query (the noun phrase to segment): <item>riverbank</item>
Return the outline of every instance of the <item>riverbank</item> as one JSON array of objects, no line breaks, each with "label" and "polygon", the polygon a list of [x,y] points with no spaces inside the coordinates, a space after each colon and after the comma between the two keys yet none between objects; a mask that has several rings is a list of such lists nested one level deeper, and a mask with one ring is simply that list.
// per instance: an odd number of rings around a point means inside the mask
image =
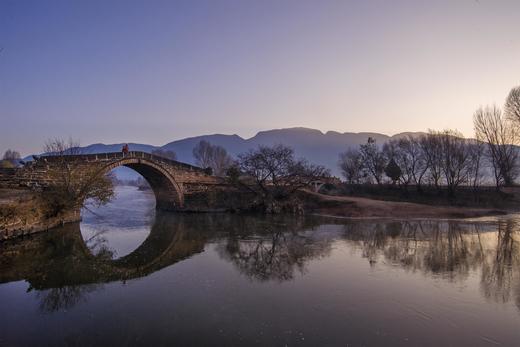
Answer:
[{"label": "riverbank", "polygon": [[413,219],[429,218],[440,219],[465,218],[475,218],[489,216],[504,215],[510,212],[504,209],[478,208],[469,207],[435,206],[406,202],[387,201],[358,197],[332,196],[307,191],[310,209],[313,214],[336,217],[349,218]]},{"label": "riverbank", "polygon": [[[401,219],[451,219],[474,218],[500,215],[504,215],[511,211],[503,209],[445,206],[435,206],[406,202],[388,201],[359,197],[334,196],[305,191],[300,197],[300,201],[305,201],[303,208],[305,213],[331,217],[348,218]],[[80,213],[74,211],[51,218],[46,218],[44,209],[36,192],[23,189],[0,189],[0,241],[47,230],[71,222],[78,222],[81,218]]]},{"label": "riverbank", "polygon": [[325,185],[319,192],[326,195],[346,197],[352,197],[386,201],[415,203],[421,205],[436,206],[443,207],[447,206],[471,208],[509,210],[520,211],[520,187],[501,187],[499,191],[493,186],[486,186],[472,187],[466,186],[458,187],[456,191],[451,194],[446,186],[442,186],[437,188],[433,186],[422,186],[419,190],[417,186],[410,186],[405,189],[403,186],[388,184],[350,184],[342,183],[335,185]]},{"label": "riverbank", "polygon": [[79,211],[70,211],[51,218],[46,217],[45,212],[37,193],[27,189],[0,189],[0,241],[47,230],[67,223],[80,221],[81,217]]}]

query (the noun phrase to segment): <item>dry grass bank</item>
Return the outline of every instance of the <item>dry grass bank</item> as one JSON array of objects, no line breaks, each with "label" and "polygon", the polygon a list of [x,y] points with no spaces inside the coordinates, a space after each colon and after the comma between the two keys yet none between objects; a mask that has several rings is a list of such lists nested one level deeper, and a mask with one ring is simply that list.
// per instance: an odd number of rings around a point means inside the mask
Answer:
[{"label": "dry grass bank", "polygon": [[354,218],[388,218],[405,219],[436,218],[440,219],[461,218],[472,218],[507,214],[507,211],[499,209],[465,207],[437,206],[406,202],[387,201],[358,197],[332,196],[306,191],[308,203],[313,213],[321,215]]},{"label": "dry grass bank", "polygon": [[79,211],[71,211],[65,212],[55,217],[47,218],[41,202],[36,193],[26,189],[0,189],[0,241],[37,232],[46,230],[66,223],[80,220],[80,215]]}]

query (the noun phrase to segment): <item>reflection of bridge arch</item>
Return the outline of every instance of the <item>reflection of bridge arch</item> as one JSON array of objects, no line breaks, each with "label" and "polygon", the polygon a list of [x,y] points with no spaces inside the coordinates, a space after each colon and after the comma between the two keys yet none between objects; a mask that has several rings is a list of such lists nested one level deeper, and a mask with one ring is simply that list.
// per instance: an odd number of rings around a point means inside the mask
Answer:
[{"label": "reflection of bridge arch", "polygon": [[187,258],[194,254],[202,252],[207,238],[205,234],[189,232],[181,216],[164,213],[158,213],[151,228],[150,233],[140,246],[127,255],[117,259],[100,258],[92,253],[83,240],[78,224],[75,234],[79,234],[82,252],[85,258],[86,272],[88,273],[93,269],[92,278],[88,283],[108,282],[142,277]]},{"label": "reflection of bridge arch", "polygon": [[308,259],[321,255],[328,250],[328,242],[313,243],[305,242],[308,238],[304,235],[297,235],[299,231],[304,230],[314,225],[313,220],[298,219],[284,216],[266,217],[219,214],[175,214],[158,212],[149,235],[139,247],[129,254],[118,259],[112,259],[110,253],[93,254],[83,239],[79,223],[71,223],[48,233],[35,234],[29,239],[22,242],[15,242],[0,253],[0,283],[23,280],[28,281],[33,288],[38,290],[122,281],[143,277],[188,258],[203,251],[207,240],[214,237],[224,237],[227,241],[218,249],[224,259],[236,262],[237,256],[244,255],[244,245],[254,243],[259,246],[267,246],[268,257],[259,256],[252,260],[254,264],[239,268],[251,273],[251,277],[262,280],[267,277],[258,276],[258,269],[266,269],[269,278],[283,279],[288,277],[279,272],[290,273]]},{"label": "reflection of bridge arch", "polygon": [[132,169],[141,175],[150,185],[156,198],[156,208],[159,209],[168,210],[176,208],[182,208],[184,204],[184,195],[182,189],[173,176],[162,166],[158,162],[144,158],[132,157],[124,157],[116,161],[111,162],[102,168],[103,172],[107,173],[117,167],[124,166]]},{"label": "reflection of bridge arch", "polygon": [[192,219],[185,220],[184,216],[165,213],[158,213],[149,235],[139,247],[129,254],[121,258],[113,260],[109,255],[98,255],[92,254],[82,237],[79,223],[70,223],[61,228],[49,233],[35,234],[32,239],[13,244],[12,248],[0,254],[0,264],[5,263],[7,268],[0,272],[0,283],[25,279],[30,283],[32,288],[41,290],[51,288],[122,281],[145,276],[203,251],[209,233],[189,225]]}]

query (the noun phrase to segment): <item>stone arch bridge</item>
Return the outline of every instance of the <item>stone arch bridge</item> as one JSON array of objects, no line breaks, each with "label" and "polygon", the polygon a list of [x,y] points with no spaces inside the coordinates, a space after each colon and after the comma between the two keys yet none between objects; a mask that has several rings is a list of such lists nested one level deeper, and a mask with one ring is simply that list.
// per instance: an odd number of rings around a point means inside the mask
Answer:
[{"label": "stone arch bridge", "polygon": [[207,171],[195,166],[143,152],[132,151],[127,153],[120,152],[95,154],[36,157],[34,161],[26,164],[21,168],[0,171],[0,187],[7,188],[27,188],[36,189],[47,186],[53,182],[49,173],[53,167],[60,165],[64,162],[90,173],[94,171],[102,174],[106,174],[116,167],[123,166],[131,168],[143,176],[149,183],[156,197],[156,208],[160,210],[181,211],[216,211],[230,208],[226,203],[225,193],[230,187],[223,178],[210,175]]}]

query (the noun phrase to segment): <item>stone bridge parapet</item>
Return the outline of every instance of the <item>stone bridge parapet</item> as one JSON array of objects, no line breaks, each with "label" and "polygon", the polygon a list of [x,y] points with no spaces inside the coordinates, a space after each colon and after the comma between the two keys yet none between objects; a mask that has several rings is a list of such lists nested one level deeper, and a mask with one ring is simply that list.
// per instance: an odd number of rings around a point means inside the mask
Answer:
[{"label": "stone bridge parapet", "polygon": [[[230,187],[224,178],[211,175],[205,170],[199,167],[143,152],[134,151],[126,153],[121,152],[77,155],[55,156],[35,156],[35,160],[26,164],[20,168],[0,170],[0,188],[18,188],[41,189],[51,184],[53,180],[49,173],[58,163],[69,162],[80,169],[84,166],[86,172],[92,173],[93,169],[100,174],[106,174],[116,167],[123,166],[131,168],[143,176],[148,182],[154,191],[157,209],[166,210],[185,210],[194,211],[201,210],[201,199],[204,200],[204,194],[209,194],[213,197]],[[213,206],[205,205],[204,210],[221,210],[223,206],[211,198]],[[191,201],[196,196],[196,201]]]}]

